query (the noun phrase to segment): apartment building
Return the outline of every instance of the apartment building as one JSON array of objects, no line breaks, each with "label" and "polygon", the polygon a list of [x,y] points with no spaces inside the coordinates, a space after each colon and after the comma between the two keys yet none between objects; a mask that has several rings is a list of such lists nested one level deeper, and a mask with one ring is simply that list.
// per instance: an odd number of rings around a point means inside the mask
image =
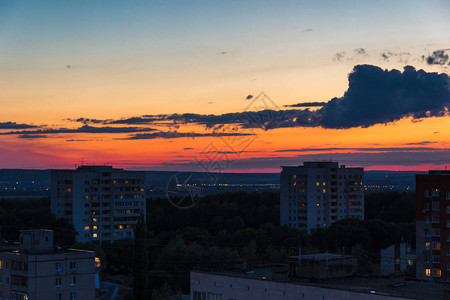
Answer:
[{"label": "apartment building", "polygon": [[303,166],[286,166],[282,167],[280,183],[280,219],[281,225],[287,225],[291,227],[310,231],[314,229],[326,227],[336,221],[348,218],[353,218],[364,219],[364,190],[363,186],[364,168],[349,168],[344,165],[338,166],[337,162],[327,162],[304,162]]},{"label": "apartment building", "polygon": [[450,282],[450,171],[431,170],[426,174],[416,175],[416,254],[417,258],[416,267],[416,274],[417,278],[422,279],[445,281]]},{"label": "apartment building", "polygon": [[82,242],[91,241],[113,241],[119,239],[133,237],[134,229],[141,215],[146,216],[145,172],[133,171],[127,171],[106,166],[81,166],[74,170],[51,170],[51,209],[57,218],[64,218],[71,222],[78,233],[77,240]]},{"label": "apartment building", "polygon": [[55,249],[53,245],[53,230],[21,230],[20,235],[20,249],[0,252],[0,299],[23,300],[61,299],[77,300],[93,300],[95,296],[95,254],[91,251],[68,249]]}]

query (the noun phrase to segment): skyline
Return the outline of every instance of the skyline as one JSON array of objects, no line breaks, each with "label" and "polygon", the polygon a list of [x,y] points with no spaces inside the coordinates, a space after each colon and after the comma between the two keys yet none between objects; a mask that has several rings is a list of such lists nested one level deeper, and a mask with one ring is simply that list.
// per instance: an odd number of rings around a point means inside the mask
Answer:
[{"label": "skyline", "polygon": [[271,1],[185,3],[181,1],[123,3],[119,1],[104,3],[60,3],[56,1],[31,1],[26,3],[0,2],[0,164],[0,168],[67,168],[84,161],[91,163],[108,163],[129,169],[196,171],[214,171],[204,167],[219,160],[223,172],[263,172],[280,170],[280,165],[300,165],[302,160],[331,159],[347,165],[362,166],[369,170],[425,170],[445,167],[449,162],[448,142],[450,138],[449,32],[450,20],[446,18],[450,5],[444,1],[421,2],[412,0],[406,5],[381,1],[340,5],[330,1],[318,3],[288,1],[282,4]]}]

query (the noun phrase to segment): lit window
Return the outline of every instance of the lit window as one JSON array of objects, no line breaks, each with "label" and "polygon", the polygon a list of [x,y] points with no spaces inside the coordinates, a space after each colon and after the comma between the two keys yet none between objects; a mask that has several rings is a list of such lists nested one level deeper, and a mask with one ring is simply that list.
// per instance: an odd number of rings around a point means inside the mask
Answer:
[{"label": "lit window", "polygon": [[93,238],[97,238],[98,236],[98,234],[97,233],[93,233]]},{"label": "lit window", "polygon": [[123,229],[125,227],[123,225],[119,225],[119,229]]},{"label": "lit window", "polygon": [[441,248],[441,243],[439,242],[432,242],[432,249],[440,250]]},{"label": "lit window", "polygon": [[430,242],[426,242],[425,244],[425,248],[428,249],[430,249]]},{"label": "lit window", "polygon": [[92,220],[93,222],[97,222],[99,220],[97,218],[93,218]]},{"label": "lit window", "polygon": [[86,226],[85,225],[84,230],[89,230],[91,228],[88,226]]},{"label": "lit window", "polygon": [[325,186],[326,186],[326,182],[323,182],[322,185]]},{"label": "lit window", "polygon": [[326,193],[326,189],[323,189],[322,192],[325,193]]},{"label": "lit window", "polygon": [[93,230],[97,230],[98,228],[98,226],[94,225],[93,228]]},{"label": "lit window", "polygon": [[431,277],[431,269],[425,269],[425,275],[429,277],[430,275]]},{"label": "lit window", "polygon": [[441,270],[439,269],[433,269],[432,272],[432,276],[435,277],[441,277]]},{"label": "lit window", "polygon": [[0,269],[2,269],[2,260],[0,260]]},{"label": "lit window", "polygon": [[320,182],[317,181],[316,184],[316,186],[320,186]]},{"label": "lit window", "polygon": [[316,206],[319,207],[320,205],[320,203],[317,203]]}]

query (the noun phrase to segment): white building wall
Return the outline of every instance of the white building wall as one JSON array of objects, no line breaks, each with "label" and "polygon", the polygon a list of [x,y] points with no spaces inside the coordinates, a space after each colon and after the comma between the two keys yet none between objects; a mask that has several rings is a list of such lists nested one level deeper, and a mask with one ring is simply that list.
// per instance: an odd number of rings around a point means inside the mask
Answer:
[{"label": "white building wall", "polygon": [[228,300],[232,299],[241,300],[246,299],[271,300],[275,299],[292,300],[304,299],[305,300],[390,300],[411,299],[409,298],[395,297],[386,295],[362,293],[333,289],[273,281],[226,276],[195,272],[190,272],[190,294],[192,300],[197,300],[194,296],[194,292],[204,292],[207,297],[209,293],[212,297],[207,299],[214,299]]}]

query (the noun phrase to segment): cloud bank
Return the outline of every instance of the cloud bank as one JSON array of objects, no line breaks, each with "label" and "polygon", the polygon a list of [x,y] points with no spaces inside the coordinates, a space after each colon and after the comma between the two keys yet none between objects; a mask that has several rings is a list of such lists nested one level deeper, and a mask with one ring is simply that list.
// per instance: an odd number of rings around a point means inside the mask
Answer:
[{"label": "cloud bank", "polygon": [[343,129],[357,127],[366,127],[393,122],[408,117],[418,120],[423,118],[448,116],[450,104],[450,88],[448,75],[444,73],[439,74],[416,69],[411,66],[405,66],[403,72],[396,70],[384,70],[374,65],[357,65],[349,75],[349,87],[342,97],[332,99],[324,103],[319,102],[291,105],[287,107],[322,106],[319,110],[312,111],[305,109],[291,109],[285,110],[269,109],[258,111],[250,111],[231,113],[219,115],[209,115],[190,113],[181,114],[151,115],[115,120],[107,120],[77,119],[83,122],[110,124],[125,124],[129,125],[144,124],[150,125],[162,122],[169,125],[176,126],[190,123],[203,125],[207,128],[220,128],[225,125],[233,124],[245,128],[262,128],[266,130],[290,127],[319,127],[334,129]]}]

